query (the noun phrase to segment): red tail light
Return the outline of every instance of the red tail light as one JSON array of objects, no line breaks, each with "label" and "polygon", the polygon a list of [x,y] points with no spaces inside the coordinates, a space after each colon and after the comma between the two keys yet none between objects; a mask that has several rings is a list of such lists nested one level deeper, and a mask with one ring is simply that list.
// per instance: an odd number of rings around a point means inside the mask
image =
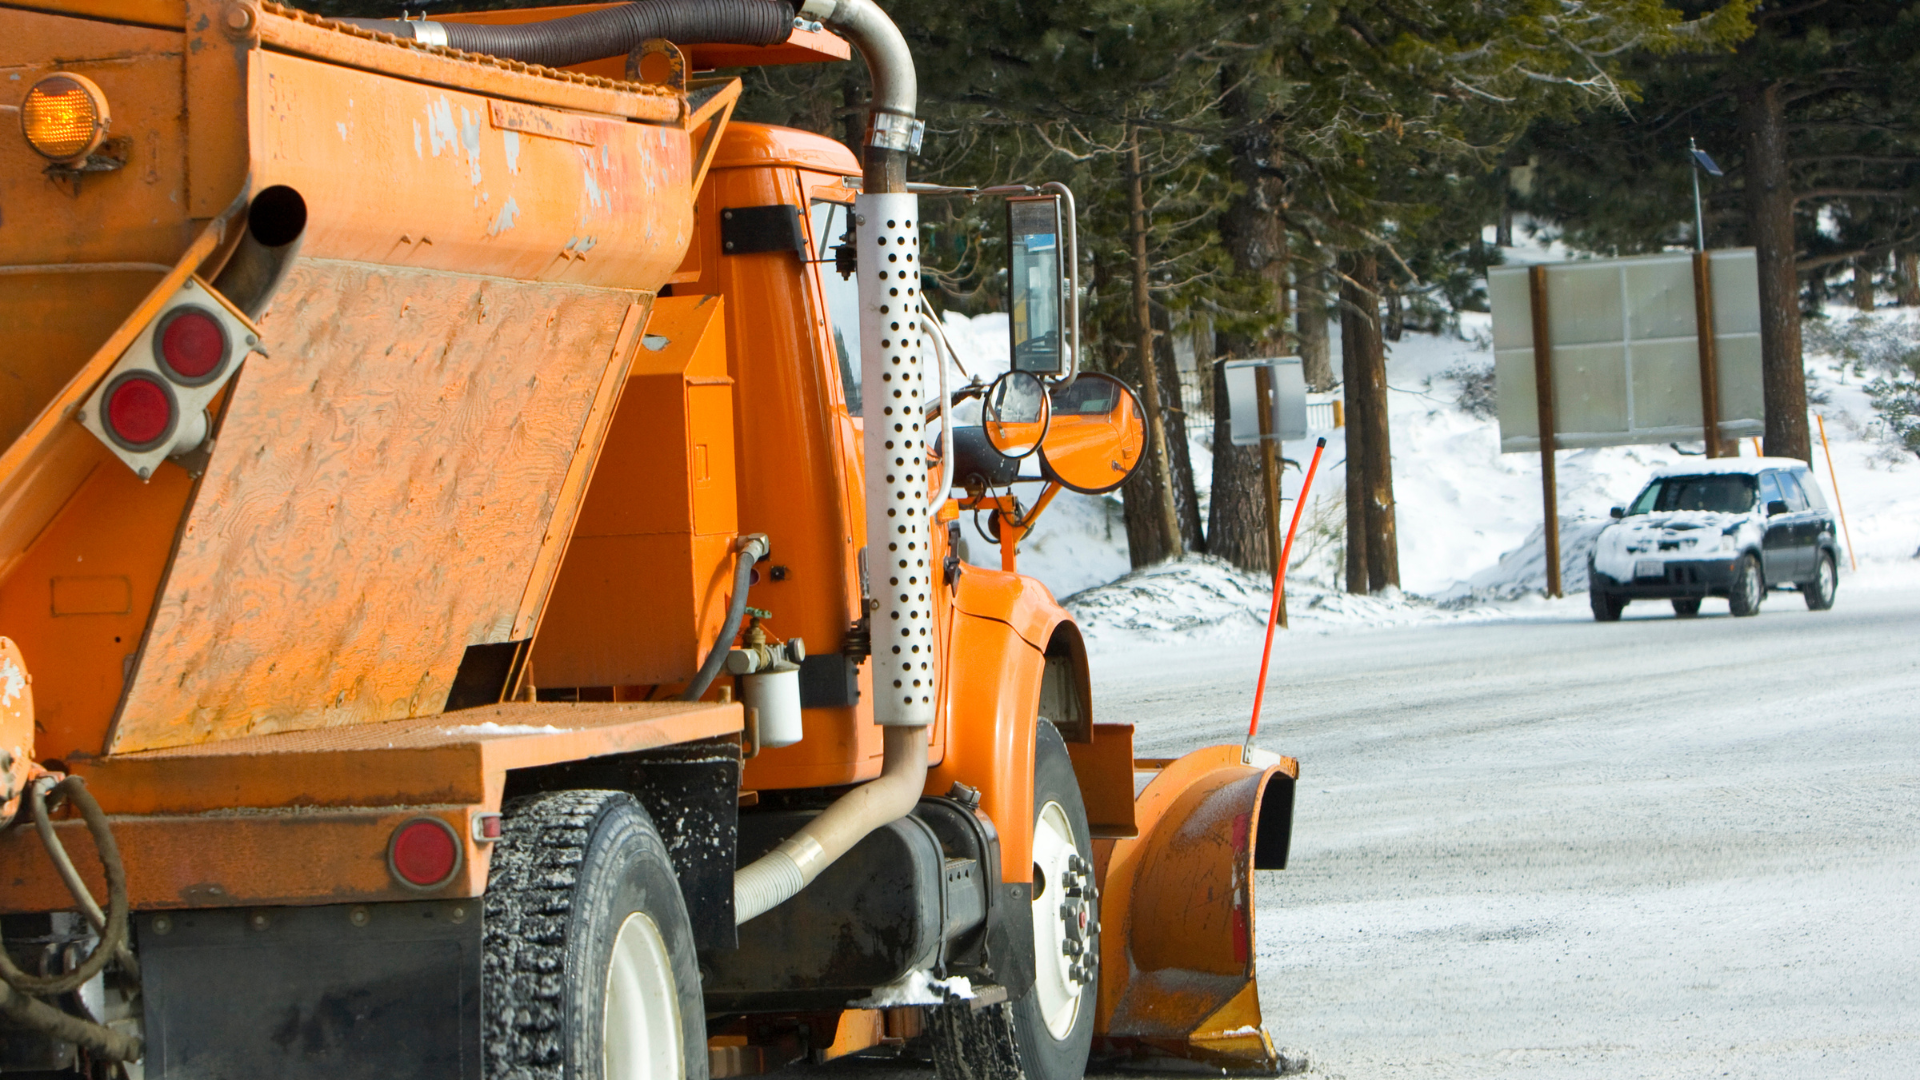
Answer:
[{"label": "red tail light", "polygon": [[462,846],[452,827],[437,818],[421,817],[405,822],[393,832],[388,854],[390,869],[394,876],[407,885],[423,889],[439,888],[452,880],[460,865]]},{"label": "red tail light", "polygon": [[173,431],[176,418],[173,394],[160,380],[147,373],[135,371],[126,373],[114,381],[107,391],[105,409],[105,427],[111,436],[129,450],[146,450],[158,445]]},{"label": "red tail light", "polygon": [[223,374],[230,351],[226,330],[211,313],[197,306],[181,306],[164,315],[154,337],[156,357],[170,376],[187,385],[201,385]]}]

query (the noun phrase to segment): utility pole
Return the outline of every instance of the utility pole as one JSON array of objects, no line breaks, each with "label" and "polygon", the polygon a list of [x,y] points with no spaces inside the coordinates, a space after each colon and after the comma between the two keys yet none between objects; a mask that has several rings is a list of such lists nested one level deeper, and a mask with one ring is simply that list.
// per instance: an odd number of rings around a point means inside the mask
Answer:
[{"label": "utility pole", "polygon": [[1129,223],[1133,262],[1133,299],[1137,330],[1137,346],[1142,374],[1142,399],[1147,413],[1152,450],[1151,460],[1158,489],[1163,528],[1168,537],[1168,557],[1179,557],[1185,550],[1175,498],[1164,424],[1152,327],[1149,284],[1148,232],[1138,127],[1129,127]]}]

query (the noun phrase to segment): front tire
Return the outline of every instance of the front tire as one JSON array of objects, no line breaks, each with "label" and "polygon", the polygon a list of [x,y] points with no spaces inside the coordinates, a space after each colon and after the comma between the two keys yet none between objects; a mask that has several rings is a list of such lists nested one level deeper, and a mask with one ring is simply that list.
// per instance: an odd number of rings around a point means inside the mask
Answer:
[{"label": "front tire", "polygon": [[1590,589],[1590,606],[1595,622],[1611,622],[1618,621],[1627,603],[1625,599],[1599,589]]},{"label": "front tire", "polygon": [[1837,589],[1837,568],[1834,558],[1830,553],[1823,552],[1819,554],[1815,577],[1811,581],[1800,586],[1807,608],[1812,611],[1825,611],[1832,607]]},{"label": "front tire", "polygon": [[1765,586],[1758,561],[1752,554],[1743,555],[1736,567],[1729,588],[1729,602],[1731,614],[1737,617],[1756,616],[1765,594]]},{"label": "front tire", "polygon": [[485,901],[483,990],[485,1071],[488,1080],[705,1080],[708,1075],[704,1010],[690,923],[667,850],[645,810],[628,794],[610,791],[566,791],[517,799],[504,809],[503,834],[492,857]]},{"label": "front tire", "polygon": [[977,1009],[963,1001],[931,1010],[933,1054],[938,1080],[1078,1080],[1084,1075],[1091,1048],[1099,966],[1099,917],[1087,816],[1064,741],[1052,724],[1043,720],[1038,725],[1034,764],[1034,869],[1033,918],[1036,980],[1033,988],[1019,1000]]}]

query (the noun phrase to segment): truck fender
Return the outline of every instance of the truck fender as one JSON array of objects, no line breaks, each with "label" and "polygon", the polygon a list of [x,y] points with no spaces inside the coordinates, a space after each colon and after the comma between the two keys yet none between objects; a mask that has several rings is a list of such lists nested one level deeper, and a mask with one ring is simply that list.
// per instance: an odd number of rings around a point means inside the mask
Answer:
[{"label": "truck fender", "polygon": [[[1048,660],[1047,651],[1060,624],[1071,626],[1070,618],[1041,583],[1019,575],[966,565],[955,584],[953,616],[947,650],[948,705],[945,750],[939,764],[930,770],[925,791],[931,795],[945,795],[957,781],[981,792],[981,809],[993,822],[1000,838],[1002,882],[1031,882],[1032,786],[1034,742]],[[1080,646],[1076,630],[1063,648]],[[1063,727],[1063,735],[1071,741],[1075,734]]]}]

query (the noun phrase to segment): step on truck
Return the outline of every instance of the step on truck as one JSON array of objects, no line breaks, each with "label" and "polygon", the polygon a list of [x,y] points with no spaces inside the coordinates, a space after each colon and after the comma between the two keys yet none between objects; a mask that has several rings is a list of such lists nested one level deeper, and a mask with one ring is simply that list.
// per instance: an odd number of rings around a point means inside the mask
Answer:
[{"label": "step on truck", "polygon": [[[1080,367],[1071,193],[1046,185],[974,191],[908,181],[921,130],[906,40],[872,0],[669,0],[394,21],[329,19],[264,0],[5,0],[0,5],[0,935],[0,1074],[194,1080],[736,1077],[888,1046],[931,1056],[944,1080],[1078,1077],[1091,1054],[1168,1054],[1254,1069],[1275,1064],[1254,984],[1253,871],[1285,866],[1296,765],[1234,744],[1163,760],[1135,758],[1131,726],[1096,719],[1082,634],[1043,585],[1016,572],[1018,546],[1056,491],[1112,491],[1139,462],[1144,424],[1127,387]],[[1004,199],[1013,262],[1013,372],[961,385],[921,289],[922,198]],[[806,132],[732,121],[744,65],[857,62],[875,88],[861,154]],[[996,566],[963,560],[963,523],[995,539]]]}]

